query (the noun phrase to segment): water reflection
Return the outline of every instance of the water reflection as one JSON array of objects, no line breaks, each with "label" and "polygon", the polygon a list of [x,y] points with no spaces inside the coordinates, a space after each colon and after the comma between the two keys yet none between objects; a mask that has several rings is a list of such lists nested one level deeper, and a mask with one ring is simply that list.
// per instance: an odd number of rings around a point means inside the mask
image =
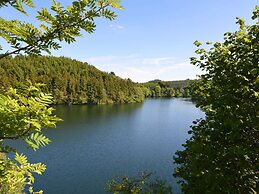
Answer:
[{"label": "water reflection", "polygon": [[29,156],[30,161],[35,162],[41,161],[47,165],[47,172],[42,176],[36,178],[35,189],[44,189],[46,194],[55,194],[59,193],[66,194],[83,194],[87,193],[92,194],[100,194],[105,193],[104,187],[107,180],[123,174],[134,175],[143,170],[149,170],[156,171],[157,175],[169,180],[173,186],[176,193],[180,192],[175,180],[171,176],[174,166],[173,167],[172,157],[176,150],[181,149],[181,145],[188,137],[187,132],[192,121],[203,116],[203,113],[190,102],[183,99],[149,99],[141,104],[111,105],[89,106],[56,106],[56,114],[65,120],[58,124],[58,129],[52,129],[47,131],[47,135],[54,141],[47,147],[35,152],[22,148],[20,150]]}]

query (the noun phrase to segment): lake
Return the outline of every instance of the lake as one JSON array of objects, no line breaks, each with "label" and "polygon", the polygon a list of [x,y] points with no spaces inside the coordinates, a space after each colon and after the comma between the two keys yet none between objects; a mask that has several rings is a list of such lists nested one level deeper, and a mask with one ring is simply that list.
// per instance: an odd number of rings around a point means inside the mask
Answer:
[{"label": "lake", "polygon": [[50,145],[35,152],[27,149],[18,143],[19,150],[27,155],[30,162],[41,162],[47,165],[47,171],[41,176],[36,176],[36,181],[34,186],[35,190],[43,189],[45,194],[100,194],[105,193],[106,182],[111,179],[124,175],[137,175],[139,171],[146,170],[156,172],[156,176],[166,179],[173,187],[175,193],[180,193],[180,189],[172,175],[174,167],[173,160],[173,156],[176,151],[183,148],[181,146],[189,136],[187,132],[194,119],[204,117],[204,113],[197,109],[194,104],[186,99],[176,98],[169,99],[146,99],[144,103],[138,104],[108,105],[101,105],[89,106],[85,105],[69,106],[56,106],[56,114],[65,121],[59,123],[57,129],[53,129],[47,130],[46,135],[51,138],[52,142]]}]

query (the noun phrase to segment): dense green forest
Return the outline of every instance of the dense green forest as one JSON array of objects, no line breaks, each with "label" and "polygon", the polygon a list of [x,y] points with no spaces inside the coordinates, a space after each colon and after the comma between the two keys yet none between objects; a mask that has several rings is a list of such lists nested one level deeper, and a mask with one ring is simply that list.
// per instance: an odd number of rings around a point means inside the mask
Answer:
[{"label": "dense green forest", "polygon": [[33,56],[25,57],[27,56],[20,56],[4,58],[0,62],[0,89],[1,91],[9,89],[11,87],[18,88],[23,86],[29,81],[33,83],[44,83],[43,91],[53,95],[55,104],[101,104],[142,102],[145,97],[190,97],[189,89],[188,86],[195,81],[194,80],[172,81],[167,81],[155,80],[144,83],[137,84],[128,79],[123,79],[115,75],[113,72],[109,73],[103,72],[91,65],[75,60],[69,58],[61,57]]},{"label": "dense green forest", "polygon": [[145,97],[190,97],[190,91],[189,87],[197,80],[192,80],[186,79],[188,80],[171,81],[167,81],[155,80],[140,84],[141,87],[144,93]]},{"label": "dense green forest", "polygon": [[98,104],[121,103],[129,103],[140,102],[144,100],[144,97],[142,89],[129,79],[122,79],[113,73],[109,73],[103,72],[91,65],[68,58],[62,57],[30,56],[31,57],[19,56],[14,57],[3,58],[0,62],[0,87],[2,91],[7,89],[10,87],[18,88],[25,84],[28,80],[34,83],[44,83],[45,85],[43,89],[44,92],[53,94],[55,104]]}]

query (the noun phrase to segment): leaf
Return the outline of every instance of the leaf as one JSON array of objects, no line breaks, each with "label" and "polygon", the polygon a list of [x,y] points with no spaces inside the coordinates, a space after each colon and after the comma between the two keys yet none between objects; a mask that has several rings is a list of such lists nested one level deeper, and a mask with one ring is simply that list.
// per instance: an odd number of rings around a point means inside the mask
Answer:
[{"label": "leaf", "polygon": [[21,164],[19,165],[24,165],[28,163],[27,157],[25,155],[16,153],[15,156],[15,160]]},{"label": "leaf", "polygon": [[251,70],[250,73],[254,76],[258,75],[258,69],[255,68]]},{"label": "leaf", "polygon": [[201,42],[200,42],[196,40],[193,44],[198,47],[201,45]]},{"label": "leaf", "polygon": [[25,141],[29,146],[30,147],[34,150],[36,150],[40,148],[38,147],[43,147],[50,143],[51,141],[45,136],[44,135],[37,132],[38,133],[33,133],[28,137],[25,138]]}]

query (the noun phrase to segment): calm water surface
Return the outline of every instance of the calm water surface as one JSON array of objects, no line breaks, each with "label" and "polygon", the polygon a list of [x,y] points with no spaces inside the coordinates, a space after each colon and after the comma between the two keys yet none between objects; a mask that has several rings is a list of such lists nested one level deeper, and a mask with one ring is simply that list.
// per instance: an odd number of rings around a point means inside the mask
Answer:
[{"label": "calm water surface", "polygon": [[155,171],[157,176],[167,179],[173,186],[175,193],[180,193],[176,180],[172,177],[172,173],[174,166],[172,158],[176,150],[181,149],[181,145],[188,137],[187,132],[194,119],[204,117],[202,112],[196,108],[194,104],[184,99],[148,99],[142,104],[111,105],[91,106],[56,106],[56,113],[59,117],[64,118],[64,122],[59,123],[57,129],[50,129],[45,133],[53,141],[50,145],[35,152],[27,149],[19,145],[21,151],[27,154],[30,162],[44,162],[47,166],[47,171],[41,176],[36,176],[35,190],[43,189],[45,194],[100,194],[105,193],[105,183],[110,179],[123,175],[135,175],[140,171],[146,170]]}]

